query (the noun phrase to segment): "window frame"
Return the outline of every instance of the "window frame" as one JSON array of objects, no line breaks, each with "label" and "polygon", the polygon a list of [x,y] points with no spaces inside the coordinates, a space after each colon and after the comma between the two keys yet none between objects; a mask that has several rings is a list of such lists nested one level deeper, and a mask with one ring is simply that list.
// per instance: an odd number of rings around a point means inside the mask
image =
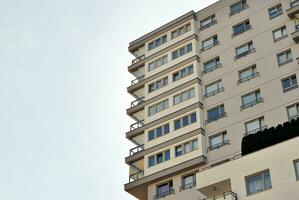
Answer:
[{"label": "window frame", "polygon": [[[191,88],[190,88],[178,94],[173,96],[173,106],[174,106],[189,100],[195,97],[195,88],[193,87]],[[187,94],[187,99],[184,99],[184,94]],[[179,97],[179,102],[176,102],[176,98]]]},{"label": "window frame", "polygon": [[[267,169],[262,171],[246,176],[245,177],[246,194],[247,196],[251,196],[259,193],[262,192],[269,190],[273,188],[272,184],[272,180],[271,176],[270,171],[271,170]],[[249,180],[250,178],[259,177],[257,176],[261,176],[263,183],[263,189],[254,193],[249,193]],[[268,175],[269,175],[270,181],[270,186],[271,187],[267,188],[266,183],[266,178],[264,178]]]},{"label": "window frame", "polygon": [[[244,20],[241,22],[232,26],[233,31],[232,36],[233,37],[235,37],[244,33],[252,29],[252,27],[250,23],[250,21],[251,20],[248,19]],[[243,25],[243,27],[244,27],[242,31],[238,32],[235,31],[235,28],[240,26]]]},{"label": "window frame", "polygon": [[[271,20],[283,14],[283,9],[281,3],[280,3],[276,4],[276,5],[269,8],[268,9],[268,15],[270,20]],[[271,13],[271,10],[274,10],[272,9],[277,9],[278,12],[274,15],[272,17]]]},{"label": "window frame", "polygon": [[[245,94],[241,96],[241,103],[242,101],[241,110],[242,110],[252,107],[262,102],[263,102],[263,96],[262,98],[260,89],[257,89],[253,91]],[[253,94],[255,99],[252,101],[244,104],[244,98],[248,97],[249,96]]]},{"label": "window frame", "polygon": [[[214,25],[218,23],[217,22],[216,15],[214,14],[211,15],[201,20],[200,21],[199,23],[200,31],[202,31],[209,28]],[[210,20],[211,18],[211,22],[207,24],[203,25],[202,26],[203,22]]]},{"label": "window frame", "polygon": [[[286,107],[288,119],[289,121],[293,119],[295,119],[299,117],[299,102],[294,104],[293,104]],[[289,109],[293,107],[295,107],[296,111],[297,114],[295,116],[291,117],[290,114]]]},{"label": "window frame", "polygon": [[[171,40],[172,40],[179,37],[179,36],[183,35],[188,32],[191,31],[191,23],[189,23],[191,22],[187,23],[172,31],[171,32]],[[183,27],[184,32],[182,33],[180,33],[180,31]],[[176,35],[173,34],[177,33],[176,34]]]},{"label": "window frame", "polygon": [[[298,84],[297,75],[295,74],[291,74],[293,75],[289,75],[289,76],[282,79],[281,80],[282,88],[284,93],[294,89],[298,88]],[[284,85],[284,81],[287,81],[285,80],[290,80],[290,83],[292,83],[289,87],[285,88]],[[295,77],[296,82],[294,85],[292,82],[292,77]]]},{"label": "window frame", "polygon": [[[259,76],[259,71],[258,73],[256,64],[254,64],[250,66],[240,70],[239,72],[238,70],[238,73],[239,79],[237,83],[238,85],[247,81],[251,81],[250,80]],[[243,73],[247,71],[249,71],[250,69],[251,73],[249,76],[246,76],[242,78],[241,75]]]},{"label": "window frame", "polygon": [[[235,61],[247,56],[248,55],[255,52],[256,51],[253,44],[253,41],[249,41],[249,42],[243,44],[235,48]],[[248,49],[245,51],[241,53],[238,53],[238,50],[242,49],[243,47],[247,46]]]},{"label": "window frame", "polygon": [[[168,161],[171,160],[171,154],[170,149],[165,149],[167,150],[164,150],[154,154],[147,157],[148,161],[148,168],[153,167],[160,164]],[[152,158],[154,158],[154,164],[152,165],[151,166],[149,160]],[[162,153],[162,160],[160,161],[158,161],[158,155],[161,155]],[[166,159],[166,152],[170,153],[169,154],[169,159]]]},{"label": "window frame", "polygon": [[[201,47],[202,45],[201,52],[204,52],[211,49],[216,46],[220,44],[219,43],[218,35],[216,34],[208,38],[201,41]],[[213,40],[213,43],[205,47],[204,44],[206,42],[211,41],[209,40]]]},{"label": "window frame", "polygon": [[[230,11],[229,16],[231,17],[241,12],[249,7],[247,1],[245,0],[241,0],[237,1],[230,5]],[[232,9],[233,7],[239,5],[237,4],[241,4],[241,8],[237,10],[233,11]]]},{"label": "window frame", "polygon": [[[169,108],[169,99],[167,99],[169,98],[165,99],[159,102],[152,105],[148,106],[148,115],[149,117],[161,112]],[[161,104],[163,104],[163,109],[159,111],[158,110],[158,106]],[[151,111],[150,111],[152,107],[155,107],[155,112],[151,114]],[[166,105],[168,106],[165,106]]]},{"label": "window frame", "polygon": [[[163,34],[165,35],[159,37],[148,43],[148,51],[150,51],[166,43],[167,43],[168,39],[168,38],[167,34]],[[153,47],[149,47],[152,45],[153,45]],[[160,42],[160,43],[157,42],[161,41]]]},{"label": "window frame", "polygon": [[[165,135],[169,134],[170,132],[170,127],[169,123],[167,123],[163,125],[155,128],[148,131],[147,130],[148,135],[147,133],[148,137],[148,141],[151,141],[164,136]],[[158,136],[158,130],[160,127],[162,131],[161,136]],[[153,133],[154,136],[151,140],[150,137],[150,133]],[[169,128],[166,128],[167,127]]]},{"label": "window frame", "polygon": [[[288,37],[288,35],[286,25],[284,25],[272,31],[273,41],[276,42],[277,42],[283,39]],[[282,33],[280,37],[279,38],[275,38],[275,33],[277,32],[280,31]],[[285,35],[283,35],[283,31],[284,33],[283,29],[285,29]]]},{"label": "window frame", "polygon": [[[147,67],[148,72],[150,72],[168,63],[168,55],[166,54],[156,59],[151,62],[148,63],[148,69]],[[153,68],[151,68],[151,66],[153,63]],[[161,63],[159,66],[158,63],[161,62]]]},{"label": "window frame", "polygon": [[[211,151],[217,149],[218,149],[223,146],[229,144],[229,140],[228,137],[227,139],[228,135],[226,130],[215,134],[208,137],[209,141],[209,145],[208,150]],[[217,138],[215,137],[221,137],[221,142],[213,145],[212,144],[211,142],[213,138]]]},{"label": "window frame", "polygon": [[[175,156],[176,158],[187,154],[192,152],[198,150],[198,138],[194,139],[193,139],[183,143],[179,145],[175,146]],[[190,151],[186,151],[186,145],[189,145],[190,147]],[[193,143],[196,142],[197,142],[197,144],[196,148],[193,148]],[[177,154],[177,149],[180,149],[180,154]]]},{"label": "window frame", "polygon": [[[172,60],[174,60],[189,53],[193,51],[193,45],[194,44],[191,43],[187,44],[171,52],[171,56]],[[174,56],[175,55],[177,56]]]},{"label": "window frame", "polygon": [[[276,53],[278,65],[279,67],[289,63],[293,61],[293,57],[291,49],[286,49],[288,50],[285,50],[277,54]],[[285,55],[287,59],[286,61],[282,62],[280,62],[280,56],[283,56],[281,55]],[[288,58],[289,56],[290,54],[290,58]]]},{"label": "window frame", "polygon": [[[223,104],[216,106],[207,110],[207,118],[206,123],[210,123],[216,121],[217,121],[222,118],[226,116],[225,108],[224,104]],[[211,110],[216,110],[217,108],[219,112],[218,117],[219,118],[214,118],[210,119],[209,116],[209,112],[213,111]],[[221,109],[223,106],[223,113],[221,113]]]},{"label": "window frame", "polygon": [[[244,123],[245,129],[245,134],[243,135],[247,136],[245,135],[255,134],[259,131],[260,131],[267,127],[267,125],[265,125],[265,118],[264,116],[260,116],[260,117],[253,119],[249,121],[247,121]],[[258,120],[259,122],[259,128],[251,130],[252,131],[248,131],[248,129],[247,124],[252,123]]]},{"label": "window frame", "polygon": [[[173,82],[179,81],[180,80],[194,73],[194,65],[192,65],[194,64],[190,65],[181,69],[180,70],[175,72],[172,74],[172,78]],[[184,75],[183,73],[185,69],[188,72]],[[179,77],[176,80],[175,76]]]},{"label": "window frame", "polygon": [[[160,79],[149,84],[148,85],[148,93],[151,93],[160,89],[168,85],[169,82],[168,77],[167,75],[166,77],[164,77]],[[158,87],[158,83],[161,82],[162,82],[162,86],[160,87]],[[153,89],[150,88],[154,87],[153,88]]]},{"label": "window frame", "polygon": [[[293,161],[294,165],[294,168],[296,177],[296,181],[299,181],[299,159],[297,159]],[[298,170],[297,167],[297,162],[298,164]]]},{"label": "window frame", "polygon": [[[203,63],[203,70],[202,74],[206,74],[211,72],[221,67],[222,67],[220,60],[220,56],[217,56],[213,58],[208,60],[207,61]],[[216,64],[211,67],[209,68],[206,68],[206,65],[210,63],[214,63]]]},{"label": "window frame", "polygon": [[[178,130],[185,127],[197,122],[197,113],[195,112],[191,112],[193,113],[188,114],[176,119],[172,122],[174,122],[174,131]],[[183,121],[187,116],[188,118],[188,124],[186,125],[184,125]],[[178,124],[179,126],[177,127],[176,125]],[[193,118],[194,117],[196,118]]]},{"label": "window frame", "polygon": [[[206,85],[205,86],[205,93],[204,98],[208,98],[209,97],[214,96],[219,93],[224,91],[224,87],[222,79],[220,79],[218,80],[213,82]],[[217,89],[210,92],[207,92],[207,88],[215,85],[217,84]],[[221,86],[223,87],[220,87]]]}]

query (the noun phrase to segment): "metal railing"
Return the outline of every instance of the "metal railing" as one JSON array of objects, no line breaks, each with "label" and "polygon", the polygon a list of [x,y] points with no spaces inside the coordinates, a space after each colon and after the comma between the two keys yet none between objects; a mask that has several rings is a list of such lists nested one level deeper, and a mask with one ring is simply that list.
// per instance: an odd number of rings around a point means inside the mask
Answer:
[{"label": "metal railing", "polygon": [[239,13],[248,8],[249,8],[249,6],[246,2],[245,4],[243,4],[241,8],[237,10],[233,11],[232,10],[229,14],[229,16],[232,16]]},{"label": "metal railing", "polygon": [[232,197],[232,200],[238,200],[237,193],[236,193],[232,191],[227,191],[229,192],[224,192],[207,198],[202,199],[205,200],[212,200],[221,199],[219,198],[225,199],[231,197]]},{"label": "metal railing", "polygon": [[235,60],[237,60],[250,54],[256,52],[256,50],[257,49],[254,48],[250,49],[242,53],[235,56]]},{"label": "metal railing", "polygon": [[130,125],[130,131],[132,131],[143,126],[144,125],[143,121],[144,123],[144,120],[141,120],[135,123]]},{"label": "metal railing", "polygon": [[238,85],[246,81],[248,81],[254,78],[259,76],[260,75],[259,72],[255,72],[250,75],[242,78],[237,81],[237,83]]},{"label": "metal railing", "polygon": [[264,102],[263,98],[257,98],[259,99],[255,99],[254,101],[244,104],[241,106],[240,105],[240,110],[244,110],[245,109],[253,106],[258,104],[262,102]]},{"label": "metal railing", "polygon": [[204,98],[207,98],[215,95],[219,93],[224,91],[224,87],[220,87],[222,88],[218,88],[218,89],[208,93],[204,95]]},{"label": "metal railing", "polygon": [[139,180],[139,179],[144,177],[144,171],[140,170],[139,172],[134,173],[129,176],[129,183]]},{"label": "metal railing", "polygon": [[243,33],[252,29],[252,25],[245,25],[245,28],[240,31],[235,32],[232,34],[232,38]]},{"label": "metal railing", "polygon": [[217,24],[217,20],[213,20],[212,22],[203,26],[200,26],[199,30],[202,31],[216,24]]},{"label": "metal railing", "polygon": [[146,76],[142,75],[140,76],[135,79],[131,81],[131,86],[136,84],[142,81],[143,79],[144,81],[144,77]]},{"label": "metal railing", "polygon": [[290,3],[290,7],[292,8],[299,5],[299,0],[295,0]]},{"label": "metal railing", "polygon": [[144,102],[144,97],[140,97],[142,98],[137,99],[132,102],[131,103],[131,108],[132,108]]},{"label": "metal railing", "polygon": [[196,186],[196,181],[194,181],[194,182],[180,186],[179,191],[184,191],[182,190],[190,189]]},{"label": "metal railing", "polygon": [[200,51],[203,52],[208,50],[220,44],[218,40],[217,40],[215,41],[214,42],[214,43],[202,48]]},{"label": "metal railing", "polygon": [[131,156],[139,152],[144,150],[144,144],[140,145],[131,149],[130,150],[129,156],[130,155]]},{"label": "metal railing", "polygon": [[212,145],[208,147],[208,151],[215,150],[213,149],[218,149],[223,146],[227,144],[229,144],[229,140],[224,140],[226,141],[223,141],[214,145]]},{"label": "metal railing", "polygon": [[224,117],[226,117],[226,113],[224,112],[225,113],[221,113],[216,117],[210,118],[206,120],[206,124],[209,123],[216,121]]},{"label": "metal railing", "polygon": [[132,61],[132,65],[133,65],[139,62],[144,59],[145,59],[145,55],[142,55],[138,57],[133,60]]},{"label": "metal railing", "polygon": [[209,68],[204,70],[202,73],[202,74],[206,74],[215,70],[222,67],[222,64],[220,63],[218,63],[212,67]]},{"label": "metal railing", "polygon": [[169,190],[155,195],[154,198],[155,200],[158,199],[163,198],[172,194],[175,194],[175,192],[173,188],[170,188]]},{"label": "metal railing", "polygon": [[245,133],[244,132],[244,136],[251,135],[249,134],[254,134],[260,131],[262,131],[268,127],[265,125],[263,126],[262,126],[258,128],[251,131],[249,131]]}]

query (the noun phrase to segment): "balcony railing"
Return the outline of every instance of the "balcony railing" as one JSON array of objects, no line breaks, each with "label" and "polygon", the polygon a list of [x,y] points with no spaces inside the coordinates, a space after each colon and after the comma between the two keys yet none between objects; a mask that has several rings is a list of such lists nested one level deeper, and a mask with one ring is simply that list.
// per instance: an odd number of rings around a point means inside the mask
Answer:
[{"label": "balcony railing", "polygon": [[217,20],[213,20],[212,22],[203,26],[200,26],[199,30],[202,31],[216,24],[217,24]]},{"label": "balcony railing", "polygon": [[165,198],[165,197],[170,195],[175,194],[175,192],[173,188],[170,188],[169,190],[155,195],[154,198],[156,200],[156,199]]},{"label": "balcony railing", "polygon": [[245,133],[244,132],[244,136],[248,136],[247,135],[258,133],[257,132],[265,130],[267,127],[265,124],[264,126],[262,126],[258,128],[251,131],[249,131]]},{"label": "balcony railing", "polygon": [[204,200],[210,200],[223,199],[227,199],[231,198],[233,200],[238,200],[237,194],[231,191],[227,191],[229,192],[225,192],[215,195],[214,196],[203,199]]},{"label": "balcony railing", "polygon": [[132,65],[133,65],[139,62],[144,59],[145,59],[145,55],[142,55],[138,57],[133,60],[132,61]]},{"label": "balcony railing", "polygon": [[130,154],[129,155],[131,156],[139,152],[144,150],[144,144],[140,145],[131,149],[130,150]]},{"label": "balcony railing", "polygon": [[219,93],[224,91],[224,87],[220,87],[222,88],[218,88],[218,89],[208,93],[204,95],[204,98],[207,98],[215,95]]},{"label": "balcony railing", "polygon": [[290,7],[292,8],[299,5],[299,0],[295,0],[290,3]]},{"label": "balcony railing", "polygon": [[144,177],[144,171],[142,170],[139,171],[130,175],[129,178],[129,183],[136,181]]},{"label": "balcony railing", "polygon": [[242,53],[235,56],[235,60],[237,60],[250,54],[256,52],[256,49],[254,48],[252,48]]},{"label": "balcony railing", "polygon": [[236,36],[246,32],[252,29],[252,26],[250,25],[245,25],[244,29],[243,29],[239,31],[237,31],[232,34],[232,38]]},{"label": "balcony railing", "polygon": [[218,149],[223,146],[229,144],[229,140],[224,140],[226,141],[223,141],[217,144],[209,146],[208,149],[208,151],[215,150],[213,149]]},{"label": "balcony railing", "polygon": [[238,80],[237,84],[239,85],[240,84],[246,81],[248,81],[254,78],[259,76],[260,75],[259,72],[254,72],[256,73],[253,73],[248,76],[242,78]]},{"label": "balcony railing", "polygon": [[216,121],[224,117],[226,117],[226,113],[224,112],[225,113],[220,113],[218,116],[210,118],[206,120],[206,124]]},{"label": "balcony railing", "polygon": [[146,76],[142,75],[140,76],[135,79],[131,81],[131,86],[136,84],[142,81],[143,79],[144,81],[144,77]]},{"label": "balcony railing", "polygon": [[215,42],[207,46],[202,48],[200,51],[203,52],[208,50],[220,44],[218,40],[215,40],[217,41],[213,41]]},{"label": "balcony railing", "polygon": [[232,10],[229,14],[229,16],[232,16],[236,14],[241,12],[246,9],[249,8],[248,4],[246,3],[247,4],[243,4],[241,8],[240,6],[240,9],[233,11]]},{"label": "balcony railing", "polygon": [[202,73],[202,74],[206,74],[215,70],[222,67],[222,64],[220,63],[218,63],[213,66],[204,70]]},{"label": "balcony railing", "polygon": [[144,125],[143,121],[144,123],[144,120],[140,120],[142,121],[139,121],[133,124],[131,124],[130,129],[130,131],[132,131],[139,128],[143,126]]},{"label": "balcony railing", "polygon": [[190,189],[196,186],[196,182],[194,180],[194,182],[180,186],[179,191],[184,191],[182,190]]},{"label": "balcony railing", "polygon": [[134,100],[136,101],[131,102],[131,108],[132,108],[144,102],[144,97],[141,97],[141,98]]},{"label": "balcony railing", "polygon": [[260,103],[264,101],[263,98],[259,98],[251,102],[244,104],[241,106],[240,105],[240,110],[243,110],[247,108],[251,107]]}]

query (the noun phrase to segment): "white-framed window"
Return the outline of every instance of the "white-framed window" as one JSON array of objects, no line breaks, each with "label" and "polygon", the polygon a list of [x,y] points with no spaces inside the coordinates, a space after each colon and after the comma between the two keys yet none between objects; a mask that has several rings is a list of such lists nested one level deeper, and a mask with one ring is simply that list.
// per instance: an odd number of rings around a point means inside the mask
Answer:
[{"label": "white-framed window", "polygon": [[258,132],[259,131],[261,131],[266,128],[264,118],[265,117],[261,117],[256,119],[245,123],[245,128],[246,132],[245,135],[254,134]]},{"label": "white-framed window", "polygon": [[253,46],[253,42],[251,41],[247,43],[242,45],[243,46],[240,46],[235,49],[236,53],[236,55],[235,60],[236,60],[249,54],[255,51],[254,47]]},{"label": "white-framed window", "polygon": [[151,61],[148,65],[148,71],[151,71],[167,63],[168,62],[167,59],[167,55],[165,55],[157,59],[152,62]]},{"label": "white-framed window", "polygon": [[165,77],[153,83],[149,84],[148,88],[148,92],[150,93],[164,87],[168,85],[168,77]]},{"label": "white-framed window", "polygon": [[217,45],[219,44],[218,37],[219,36],[215,35],[203,41],[202,42],[202,50],[200,51],[205,51],[212,48]]},{"label": "white-framed window", "polygon": [[228,132],[224,131],[220,133],[218,133],[209,137],[209,150],[212,150],[220,147],[229,143],[228,136],[227,138],[227,133]]},{"label": "white-framed window", "polygon": [[208,110],[207,113],[207,121],[205,122],[209,123],[215,121],[216,121],[221,118],[224,117],[225,117],[225,109],[223,104],[218,106],[217,106]]},{"label": "white-framed window", "polygon": [[295,119],[299,117],[299,103],[292,105],[287,107],[287,112],[289,121],[290,120]]},{"label": "white-framed window", "polygon": [[287,50],[282,52],[278,54],[277,53],[277,57],[278,65],[281,66],[290,62],[292,62],[293,58],[292,59],[292,54],[291,49],[289,49]]},{"label": "white-framed window", "polygon": [[181,35],[183,35],[183,34],[188,32],[191,31],[191,24],[189,23],[187,24],[186,24],[171,32],[171,38],[173,39]]},{"label": "white-framed window", "polygon": [[173,74],[173,82],[177,81],[191,74],[193,74],[194,70],[194,69],[193,65],[186,67],[174,73]]},{"label": "white-framed window", "polygon": [[208,28],[217,23],[217,22],[215,14],[212,15],[200,21],[200,29],[201,31]]},{"label": "white-framed window", "polygon": [[238,84],[240,84],[246,81],[248,81],[258,76],[258,74],[257,70],[256,65],[253,65],[243,70],[239,71],[239,79]]},{"label": "white-framed window", "polygon": [[148,157],[148,167],[151,167],[156,165],[167,161],[170,160],[170,150],[168,150],[170,149],[166,150],[162,152],[156,154]]},{"label": "white-framed window", "polygon": [[269,17],[271,19],[272,19],[282,14],[283,12],[282,5],[280,4],[279,4],[275,5],[275,6],[268,9]]},{"label": "white-framed window", "polygon": [[286,92],[290,90],[298,87],[297,81],[296,74],[294,74],[281,80],[282,84],[283,91]]},{"label": "white-framed window", "polygon": [[221,66],[220,59],[220,57],[218,56],[216,57],[214,57],[214,58],[203,63],[203,69],[204,67],[203,72],[205,74],[211,72],[215,70]]},{"label": "white-framed window", "polygon": [[189,189],[195,186],[196,184],[196,177],[194,173],[193,174],[189,174],[184,176],[182,176],[182,183],[181,190]]},{"label": "white-framed window", "polygon": [[196,89],[192,88],[190,89],[189,89],[173,97],[174,106],[175,105],[176,105],[188,100],[194,97],[195,97],[195,90]]},{"label": "white-framed window", "polygon": [[242,109],[245,109],[253,106],[263,101],[263,99],[262,99],[260,90],[256,90],[256,91],[248,93],[249,94],[244,95],[241,97],[242,101]]},{"label": "white-framed window", "polygon": [[295,170],[296,176],[296,180],[299,181],[299,159],[297,160],[295,160],[294,163]]},{"label": "white-framed window", "polygon": [[192,51],[192,43],[189,44],[176,50],[172,52],[172,60],[173,60],[186,54]]},{"label": "white-framed window", "polygon": [[160,137],[169,133],[170,131],[169,123],[166,124],[157,128],[153,129],[149,131],[148,132],[148,141],[150,141]]},{"label": "white-framed window", "polygon": [[195,112],[191,114],[190,114],[175,120],[174,123],[174,129],[177,130],[184,127],[194,123],[197,121],[196,113]]},{"label": "white-framed window", "polygon": [[206,98],[212,96],[213,96],[223,91],[224,91],[223,83],[221,79],[219,80],[218,80],[212,83],[205,86],[205,93],[204,97]]},{"label": "white-framed window", "polygon": [[164,35],[156,39],[148,44],[148,49],[149,51],[167,42],[167,35]]},{"label": "white-framed window", "polygon": [[157,113],[161,112],[165,110],[169,107],[169,101],[170,100],[166,99],[162,101],[149,107],[148,115],[151,116]]},{"label": "white-framed window", "polygon": [[175,147],[175,156],[178,157],[185,154],[189,153],[198,149],[198,139],[193,139],[195,140],[190,141]]},{"label": "white-framed window", "polygon": [[265,170],[267,171],[260,172],[246,177],[246,183],[247,195],[251,195],[267,190],[271,189],[272,187],[271,179],[269,170]]},{"label": "white-framed window", "polygon": [[275,31],[272,31],[274,42],[275,42],[287,37],[287,31],[286,26],[283,26],[279,28],[274,30]]},{"label": "white-framed window", "polygon": [[154,199],[158,199],[163,198],[172,194],[174,194],[173,181],[171,180],[167,182],[162,184],[157,185],[156,190],[156,194],[154,198]]},{"label": "white-framed window", "polygon": [[249,19],[246,20],[238,24],[233,26],[233,32],[232,36],[234,37],[243,33],[251,29],[251,27]]},{"label": "white-framed window", "polygon": [[248,7],[248,5],[246,1],[247,0],[241,0],[235,3],[230,6],[230,16],[232,16],[238,13],[239,13]]}]

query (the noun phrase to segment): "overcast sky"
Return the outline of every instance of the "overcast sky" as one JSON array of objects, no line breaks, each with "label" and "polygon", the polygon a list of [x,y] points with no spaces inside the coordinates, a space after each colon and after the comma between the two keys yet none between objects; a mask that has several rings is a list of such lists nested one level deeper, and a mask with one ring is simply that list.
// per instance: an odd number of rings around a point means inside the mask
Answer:
[{"label": "overcast sky", "polygon": [[124,112],[132,98],[125,91],[133,78],[126,70],[133,57],[126,51],[129,42],[191,10],[199,10],[217,0],[53,0],[0,0],[0,156],[0,200],[131,200],[135,199],[123,191],[123,184],[128,181],[128,168],[123,161],[132,144],[125,139],[125,133],[132,122]]}]

